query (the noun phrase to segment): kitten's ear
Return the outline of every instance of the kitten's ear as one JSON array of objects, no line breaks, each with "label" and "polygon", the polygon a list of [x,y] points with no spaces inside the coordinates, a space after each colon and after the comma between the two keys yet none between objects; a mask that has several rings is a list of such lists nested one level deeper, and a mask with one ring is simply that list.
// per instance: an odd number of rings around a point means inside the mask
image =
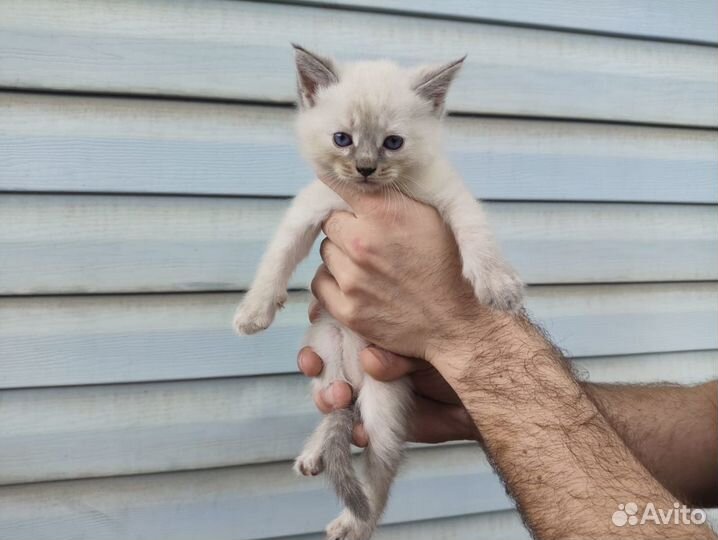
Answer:
[{"label": "kitten's ear", "polygon": [[314,106],[316,95],[320,88],[327,87],[338,82],[338,77],[336,68],[332,60],[315,54],[294,43],[291,43],[295,50],[295,59],[297,71],[297,80],[299,100],[300,106],[307,108]]},{"label": "kitten's ear", "polygon": [[452,81],[460,69],[467,55],[444,65],[423,67],[419,69],[413,80],[413,88],[417,94],[430,102],[436,115],[439,116],[442,114],[448,90]]}]

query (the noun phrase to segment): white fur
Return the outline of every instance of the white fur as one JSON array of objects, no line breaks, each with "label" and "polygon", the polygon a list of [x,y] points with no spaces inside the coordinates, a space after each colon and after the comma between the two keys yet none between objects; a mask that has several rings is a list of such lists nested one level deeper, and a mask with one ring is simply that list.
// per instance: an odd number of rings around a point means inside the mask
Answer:
[{"label": "white fur", "polygon": [[267,328],[273,322],[277,309],[282,307],[287,298],[287,289],[289,280],[296,267],[308,254],[320,230],[322,221],[334,210],[348,208],[345,202],[330,189],[317,180],[299,193],[283,218],[276,233],[262,259],[254,281],[235,315],[234,324],[237,331],[241,334],[252,334]]},{"label": "white fur", "polygon": [[[462,259],[464,277],[472,284],[478,299],[499,309],[514,310],[521,306],[522,288],[520,280],[498,253],[481,207],[446,160],[440,146],[440,122],[444,94],[461,61],[436,68],[408,71],[386,61],[356,63],[339,68],[332,62],[298,48],[297,63],[300,74],[300,95],[305,108],[299,113],[297,128],[303,152],[321,176],[331,182],[347,182],[359,189],[396,189],[411,197],[435,207],[453,231]],[[371,443],[364,453],[365,487],[371,509],[370,519],[359,519],[346,509],[326,530],[331,540],[365,540],[370,537],[381,516],[401,458],[411,404],[411,392],[407,379],[385,384],[363,376],[357,355],[368,343],[324,312],[304,339],[324,360],[325,369],[314,382],[315,389],[324,388],[335,380],[347,380],[358,394],[357,405]],[[297,264],[307,255],[320,230],[321,224],[333,210],[347,209],[347,205],[322,182],[315,180],[294,199],[260,265],[256,278],[235,316],[234,324],[239,333],[250,334],[268,327],[286,298],[287,284]],[[309,440],[295,467],[300,474],[315,475],[323,470],[322,453],[327,434],[324,422]],[[355,170],[356,160],[375,159],[377,168],[370,185]],[[354,143],[350,148],[340,148],[333,144],[332,135],[339,130],[353,135]],[[385,136],[401,135],[405,142],[397,152],[381,149]],[[305,86],[311,76],[318,81],[339,81]],[[423,95],[416,88],[430,89],[430,94]],[[443,80],[424,80],[427,76],[438,77]]]}]

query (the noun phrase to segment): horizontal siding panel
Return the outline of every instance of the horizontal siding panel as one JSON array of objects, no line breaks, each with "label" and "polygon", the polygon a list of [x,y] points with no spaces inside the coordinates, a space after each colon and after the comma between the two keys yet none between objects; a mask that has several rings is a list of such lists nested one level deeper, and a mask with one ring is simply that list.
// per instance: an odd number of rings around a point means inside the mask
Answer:
[{"label": "horizontal siding panel", "polygon": [[[0,195],[0,213],[5,221],[0,234],[0,294],[25,294],[205,291],[246,289],[251,282],[256,266],[288,203],[284,200],[270,199],[113,196],[17,195]],[[550,203],[488,203],[488,210],[499,239],[508,256],[528,283],[588,283],[597,282],[718,280],[718,207],[705,205],[627,205]],[[319,261],[316,254],[301,266],[291,283],[295,287],[306,287]]]},{"label": "horizontal siding panel", "polygon": [[668,381],[679,384],[696,384],[718,378],[718,350],[704,351],[678,352],[654,354],[642,354],[626,356],[610,356],[590,358],[580,358],[573,361],[574,368],[577,374],[581,379],[597,383],[609,383],[613,382],[650,384]]},{"label": "horizontal siding panel", "polygon": [[[487,538],[493,540],[529,540],[533,538],[523,524],[521,517],[517,511],[511,510],[488,513],[397,524],[380,527],[372,538],[379,540],[474,540]],[[718,509],[706,509],[707,517],[714,530],[718,529]],[[317,540],[317,535],[303,535],[301,536],[284,537],[280,540]]]},{"label": "horizontal siding panel", "polygon": [[295,87],[290,40],[334,54],[341,59],[387,56],[407,64],[451,59],[468,52],[469,60],[450,97],[449,110],[462,112],[582,118],[704,126],[718,126],[718,52],[714,47],[615,38],[463,22],[250,2],[219,2],[164,1],[125,4],[99,0],[60,4],[51,0],[11,0],[0,4],[0,86],[8,88],[145,94],[279,102],[294,101]]},{"label": "horizontal siding panel", "polygon": [[0,420],[3,430],[0,440],[0,484],[5,484],[207,468],[292,459],[300,453],[303,441],[319,422],[319,416],[309,396],[307,380],[299,375],[274,377],[230,379],[184,382],[71,387],[3,391]]},{"label": "horizontal siding panel", "polygon": [[[203,538],[241,540],[260,539],[319,532],[339,510],[333,495],[321,479],[298,479],[289,470],[289,463],[178,473],[22,485],[0,488],[0,537],[16,540],[53,540],[82,537],[97,540],[153,538],[192,539]],[[476,447],[461,446],[413,450],[394,488],[384,522],[393,523],[505,510],[512,507],[500,483]],[[436,499],[437,491],[446,495]]]},{"label": "horizontal siding panel", "polygon": [[[376,532],[372,538],[376,540],[466,540],[488,539],[495,540],[530,540],[531,536],[523,524],[520,516],[517,511],[510,510],[448,518],[442,518],[382,526]],[[317,540],[317,535],[304,535],[281,538],[283,540]]]},{"label": "horizontal siding panel", "polygon": [[[694,0],[678,4],[673,0],[604,0],[597,2],[590,0],[513,0],[509,2],[497,2],[493,0],[414,0],[410,3],[403,0],[311,0],[313,4],[422,14],[432,16],[486,20],[518,25],[535,25],[563,29],[626,35],[652,38],[682,40],[718,44],[718,4],[713,0]],[[283,0],[289,3],[296,3],[291,0]]]},{"label": "horizontal siding panel", "polygon": [[[0,443],[0,484],[6,484],[208,468],[293,459],[299,454],[304,440],[319,421],[317,411],[309,397],[308,380],[299,374],[281,376],[156,383],[8,390],[1,393],[0,423],[3,427]],[[575,361],[579,373],[591,381],[634,383],[665,381],[687,384],[718,378],[718,351],[707,351],[579,359]]]},{"label": "horizontal siding panel", "polygon": [[[177,193],[290,196],[313,176],[298,154],[292,126],[294,111],[289,108],[151,100],[74,97],[0,93],[0,190],[25,191]],[[674,129],[585,123],[454,117],[447,119],[446,150],[478,198],[491,199],[584,200],[718,203],[718,133],[706,130]]]},{"label": "horizontal siding panel", "polygon": [[[274,326],[260,336],[238,337],[230,329],[232,315],[240,294],[208,294],[85,296],[0,298],[0,340],[3,350],[0,360],[1,383],[4,388],[238,376],[292,372],[296,370],[295,352],[306,327],[306,293],[293,294]],[[649,284],[643,285],[547,286],[529,289],[528,308],[569,354],[579,357],[714,349],[718,348],[718,284]]]},{"label": "horizontal siding panel", "polygon": [[[297,154],[292,128],[294,89],[291,41],[345,58],[389,56],[404,64],[445,60],[469,52],[468,63],[450,97],[446,148],[476,195],[487,199],[492,221],[507,255],[531,284],[529,291],[528,308],[575,360],[579,376],[595,381],[696,383],[718,375],[718,131],[718,119],[718,48],[718,42],[717,3],[699,0],[679,9],[665,0],[602,3],[449,1],[313,0],[309,2],[169,1],[117,3],[105,0],[66,3],[12,0],[0,3],[0,90],[0,123],[0,296],[0,468],[0,538],[29,539],[204,538],[242,540],[315,536],[339,509],[323,481],[294,478],[289,463],[318,419],[303,377],[295,373],[294,354],[306,325],[307,292],[294,292],[274,328],[252,339],[232,335],[231,315],[287,202],[277,198],[293,195],[312,174]],[[477,538],[529,538],[481,450],[472,444],[411,448],[378,539]],[[316,255],[297,273],[292,286],[303,288],[317,263]],[[657,41],[609,37],[601,33],[639,36]]]}]

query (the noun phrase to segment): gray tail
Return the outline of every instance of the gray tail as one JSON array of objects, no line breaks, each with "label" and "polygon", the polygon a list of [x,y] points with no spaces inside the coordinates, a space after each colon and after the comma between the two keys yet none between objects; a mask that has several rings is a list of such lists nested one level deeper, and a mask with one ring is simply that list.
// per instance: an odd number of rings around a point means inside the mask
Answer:
[{"label": "gray tail", "polygon": [[325,442],[323,457],[326,473],[335,490],[336,494],[348,509],[358,518],[362,520],[368,520],[370,516],[370,506],[361,484],[352,465],[351,444],[353,425],[353,411],[348,408],[330,413],[328,419],[330,423]]}]

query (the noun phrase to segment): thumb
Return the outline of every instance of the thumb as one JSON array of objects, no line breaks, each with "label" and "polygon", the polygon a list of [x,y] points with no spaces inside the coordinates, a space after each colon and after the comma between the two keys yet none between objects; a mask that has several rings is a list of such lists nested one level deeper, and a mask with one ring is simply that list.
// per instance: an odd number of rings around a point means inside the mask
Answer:
[{"label": "thumb", "polygon": [[369,346],[360,352],[360,360],[363,370],[374,379],[385,382],[392,381],[419,370],[425,369],[428,367],[424,361],[412,358],[405,357],[375,346]]}]

